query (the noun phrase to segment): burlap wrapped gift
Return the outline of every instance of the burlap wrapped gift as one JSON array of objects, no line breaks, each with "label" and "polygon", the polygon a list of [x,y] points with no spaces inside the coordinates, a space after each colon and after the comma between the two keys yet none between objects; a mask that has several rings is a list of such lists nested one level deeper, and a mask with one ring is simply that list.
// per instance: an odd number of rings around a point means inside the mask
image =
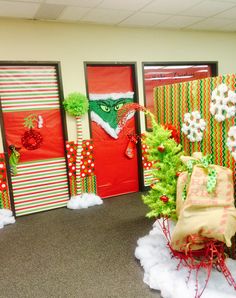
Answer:
[{"label": "burlap wrapped gift", "polygon": [[[190,175],[186,172],[181,173],[178,179],[177,188],[177,213],[179,217],[177,224],[173,232],[171,243],[173,249],[180,251],[186,251],[186,249],[191,247],[192,250],[200,249],[204,246],[204,242],[209,239],[215,239],[224,242],[229,248],[231,245],[231,238],[236,234],[236,210],[234,204],[234,191],[232,175],[232,171],[227,168],[215,165],[209,165],[209,169],[216,169],[216,186],[213,192],[209,193],[207,189],[208,170],[200,164],[197,164],[193,166],[192,174]],[[191,157],[184,157],[183,162],[187,162],[190,159],[199,158],[202,156],[198,153]],[[183,191],[186,191],[186,198],[183,202]]]}]

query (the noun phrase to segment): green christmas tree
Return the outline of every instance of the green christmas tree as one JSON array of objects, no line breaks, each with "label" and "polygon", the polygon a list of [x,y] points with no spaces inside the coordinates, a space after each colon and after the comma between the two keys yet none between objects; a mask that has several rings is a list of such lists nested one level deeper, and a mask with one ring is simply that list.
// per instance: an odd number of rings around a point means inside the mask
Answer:
[{"label": "green christmas tree", "polygon": [[174,139],[171,138],[171,131],[166,129],[160,125],[156,123],[153,115],[149,112],[147,112],[152,121],[153,131],[146,134],[145,143],[149,146],[148,159],[153,162],[153,168],[152,173],[157,182],[151,186],[151,189],[148,194],[143,196],[143,200],[146,205],[148,205],[151,211],[147,213],[147,217],[158,217],[163,216],[176,219],[176,194],[177,178],[179,174],[183,169],[183,166],[180,158],[183,153],[181,145],[176,143]]},{"label": "green christmas tree", "polygon": [[119,125],[122,129],[125,126],[127,117],[129,116],[131,112],[138,111],[142,111],[151,118],[153,131],[146,133],[145,142],[148,147],[149,145],[148,160],[153,162],[153,168],[152,172],[153,176],[157,182],[153,184],[148,194],[143,196],[144,203],[148,205],[151,210],[147,215],[147,217],[158,217],[163,216],[175,219],[177,218],[176,213],[176,189],[178,176],[181,171],[185,170],[180,158],[184,153],[181,146],[172,138],[172,132],[157,123],[153,114],[144,107],[136,103],[125,104],[118,112]]}]

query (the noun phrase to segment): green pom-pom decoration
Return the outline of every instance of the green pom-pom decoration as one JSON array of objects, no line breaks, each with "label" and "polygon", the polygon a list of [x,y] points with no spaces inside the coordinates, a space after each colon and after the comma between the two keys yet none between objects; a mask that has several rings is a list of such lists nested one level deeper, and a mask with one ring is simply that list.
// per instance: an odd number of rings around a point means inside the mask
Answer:
[{"label": "green pom-pom decoration", "polygon": [[65,109],[70,115],[78,117],[84,115],[88,110],[89,105],[87,97],[85,95],[78,92],[75,92],[68,94],[63,103]]}]

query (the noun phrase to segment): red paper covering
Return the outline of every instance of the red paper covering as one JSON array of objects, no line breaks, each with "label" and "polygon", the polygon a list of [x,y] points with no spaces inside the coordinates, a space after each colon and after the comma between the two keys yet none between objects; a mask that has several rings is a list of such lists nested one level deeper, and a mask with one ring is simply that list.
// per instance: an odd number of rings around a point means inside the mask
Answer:
[{"label": "red paper covering", "polygon": [[22,148],[19,150],[20,154],[20,162],[26,162],[40,160],[50,158],[54,158],[64,156],[64,146],[62,130],[61,121],[60,110],[40,110],[38,111],[34,111],[34,114],[41,115],[43,118],[44,123],[42,128],[38,129],[36,124],[34,130],[39,132],[42,136],[43,140],[41,145],[38,149],[34,150],[27,150],[22,144],[21,138],[24,134],[24,132],[30,130],[24,126],[24,119],[32,113],[31,111],[27,111],[9,112],[3,114],[5,126],[5,130],[7,142],[8,146],[12,144],[16,146]]},{"label": "red paper covering", "polygon": [[[119,135],[118,139],[115,139],[108,135],[97,123],[93,122],[91,126],[94,149],[95,170],[95,174],[97,178],[97,183],[98,195],[104,198],[132,192],[136,192],[139,190],[138,173],[137,148],[134,149],[134,158],[128,158],[125,154],[129,140],[127,135],[136,133],[134,117],[128,121],[128,122]],[[89,93],[103,94],[116,93],[122,93],[130,91],[133,91],[133,83],[132,68],[129,66],[87,66],[88,86]]]},{"label": "red paper covering", "polygon": [[99,196],[103,197],[103,198],[132,192],[136,192],[139,190],[138,175],[137,150],[134,150],[134,157],[131,159],[127,157],[125,153],[129,140],[126,133],[132,133],[134,125],[134,119],[130,119],[124,130],[120,134],[117,140],[113,139],[100,127],[94,122],[92,122],[92,126],[94,146],[94,157],[96,165],[95,170],[95,174],[97,178],[97,187]]}]

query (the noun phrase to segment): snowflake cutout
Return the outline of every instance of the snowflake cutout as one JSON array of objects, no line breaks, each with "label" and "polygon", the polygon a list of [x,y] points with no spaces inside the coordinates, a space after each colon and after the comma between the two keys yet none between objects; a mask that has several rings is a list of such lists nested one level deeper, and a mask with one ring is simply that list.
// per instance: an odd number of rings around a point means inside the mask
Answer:
[{"label": "snowflake cutout", "polygon": [[228,132],[227,144],[226,142],[228,148],[232,155],[235,160],[236,160],[236,126],[231,126]]},{"label": "snowflake cutout", "polygon": [[190,142],[198,142],[202,140],[203,136],[203,131],[205,130],[206,126],[206,122],[202,119],[199,111],[194,111],[190,113],[186,113],[184,116],[184,123],[183,123],[181,131],[186,135]]},{"label": "snowflake cutout", "polygon": [[236,110],[236,105],[235,107],[236,101],[236,96],[235,92],[234,92],[228,88],[226,84],[221,84],[216,88],[212,91],[212,93],[210,107],[210,112],[218,122],[221,122],[228,118],[235,116]]}]

